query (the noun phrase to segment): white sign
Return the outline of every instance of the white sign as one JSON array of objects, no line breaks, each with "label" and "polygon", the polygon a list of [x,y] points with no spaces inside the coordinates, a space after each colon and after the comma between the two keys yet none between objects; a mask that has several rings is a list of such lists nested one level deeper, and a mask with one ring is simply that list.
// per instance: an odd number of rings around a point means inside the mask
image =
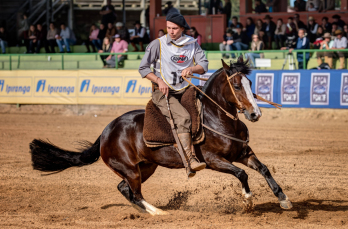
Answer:
[{"label": "white sign", "polygon": [[256,58],[255,61],[255,66],[258,67],[271,67],[271,59],[266,59]]},{"label": "white sign", "polygon": [[284,104],[295,104],[295,105],[299,104],[300,97],[299,93],[300,89],[300,73],[289,73],[285,72],[287,73],[282,73],[281,90],[281,103]]},{"label": "white sign", "polygon": [[348,73],[342,73],[341,78],[341,82],[340,99],[340,105],[342,105],[347,106],[348,104]]},{"label": "white sign", "polygon": [[329,105],[329,95],[330,77],[330,73],[323,73],[317,72],[319,73],[312,73],[311,76],[311,83],[310,100],[310,104],[313,105]]},{"label": "white sign", "polygon": [[[273,90],[274,78],[274,74],[272,73],[256,73],[256,90],[256,94],[269,101],[272,101],[273,103]],[[262,104],[267,104],[267,103],[257,100],[257,103]]]}]

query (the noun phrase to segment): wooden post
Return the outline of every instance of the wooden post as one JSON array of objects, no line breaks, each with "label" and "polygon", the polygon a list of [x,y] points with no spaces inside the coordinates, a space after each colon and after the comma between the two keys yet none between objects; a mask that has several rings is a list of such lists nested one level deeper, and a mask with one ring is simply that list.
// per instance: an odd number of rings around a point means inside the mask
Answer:
[{"label": "wooden post", "polygon": [[150,25],[150,29],[151,37],[152,39],[156,38],[155,23],[155,18],[158,16],[162,16],[162,8],[161,10],[162,1],[160,0],[150,0],[149,21]]}]

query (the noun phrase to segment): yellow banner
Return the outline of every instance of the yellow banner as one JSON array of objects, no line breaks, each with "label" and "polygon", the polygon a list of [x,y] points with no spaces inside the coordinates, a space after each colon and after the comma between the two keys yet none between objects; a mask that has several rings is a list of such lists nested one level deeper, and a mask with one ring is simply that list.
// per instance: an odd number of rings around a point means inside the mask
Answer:
[{"label": "yellow banner", "polygon": [[64,70],[46,71],[28,70],[30,71],[0,71],[0,103],[40,104],[102,104],[125,105],[145,105],[151,97],[152,90],[151,82],[146,79],[142,79],[137,70],[84,70],[68,71]]}]

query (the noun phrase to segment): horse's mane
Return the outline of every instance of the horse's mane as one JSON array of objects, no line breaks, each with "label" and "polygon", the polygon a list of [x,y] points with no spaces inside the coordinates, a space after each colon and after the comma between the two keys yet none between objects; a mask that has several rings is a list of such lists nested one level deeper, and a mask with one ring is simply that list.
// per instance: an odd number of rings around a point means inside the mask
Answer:
[{"label": "horse's mane", "polygon": [[[231,60],[229,70],[227,70],[228,75],[231,75],[237,72],[240,72],[246,75],[248,75],[252,72],[251,71],[249,63],[249,60],[244,61],[246,62],[234,62],[233,64]],[[208,81],[207,81],[202,89],[203,92],[206,93],[206,91],[213,83],[215,79],[218,75],[220,75],[223,70],[223,68],[220,68],[209,77]],[[202,97],[202,94],[199,94],[200,98]]]}]

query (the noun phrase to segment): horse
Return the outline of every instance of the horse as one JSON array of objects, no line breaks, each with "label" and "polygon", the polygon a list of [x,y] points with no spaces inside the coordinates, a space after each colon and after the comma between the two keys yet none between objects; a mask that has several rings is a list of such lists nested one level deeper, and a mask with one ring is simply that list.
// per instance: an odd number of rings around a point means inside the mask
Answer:
[{"label": "horse", "polygon": [[[248,140],[248,130],[245,124],[237,118],[233,119],[227,116],[224,110],[237,117],[237,108],[244,113],[246,119],[252,122],[258,121],[262,114],[254,99],[251,87],[251,81],[246,77],[251,71],[247,61],[243,61],[242,55],[237,61],[229,66],[222,60],[223,67],[212,75],[201,90],[208,96],[198,95],[201,101],[203,113],[203,125],[211,127],[205,130],[205,140],[201,143],[194,146],[198,159],[206,163],[206,168],[235,176],[242,184],[243,201],[248,209],[253,209],[252,196],[248,183],[248,176],[244,170],[237,167],[232,162],[240,163],[259,172],[266,180],[270,188],[278,199],[282,209],[291,209],[293,205],[276,182],[267,167],[259,161],[254,152],[249,145],[227,138],[230,136],[244,141]],[[125,198],[138,210],[153,215],[164,215],[169,213],[153,206],[144,199],[141,190],[141,186],[155,171],[158,166],[174,169],[185,168],[181,158],[173,145],[154,148],[147,147],[143,140],[144,110],[133,110],[115,119],[105,127],[102,133],[94,143],[88,143],[80,152],[68,151],[58,147],[47,141],[35,139],[30,143],[30,150],[33,168],[42,171],[55,173],[74,166],[80,167],[94,163],[101,157],[104,163],[116,174],[122,179],[117,188]],[[216,105],[207,96],[216,102],[222,109],[217,109]],[[235,77],[229,78],[233,73]]]}]

